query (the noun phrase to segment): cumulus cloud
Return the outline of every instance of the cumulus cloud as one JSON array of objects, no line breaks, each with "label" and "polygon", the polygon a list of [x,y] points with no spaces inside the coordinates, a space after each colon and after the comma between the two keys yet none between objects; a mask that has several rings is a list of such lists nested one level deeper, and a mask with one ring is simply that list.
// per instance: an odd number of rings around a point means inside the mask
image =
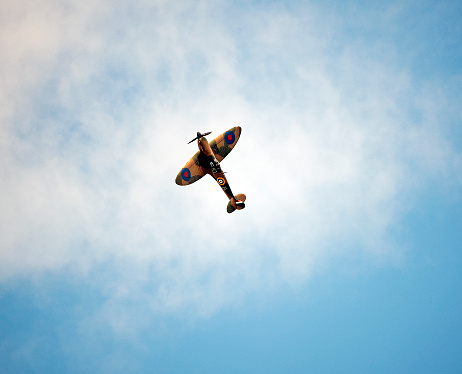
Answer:
[{"label": "cumulus cloud", "polygon": [[[290,9],[277,6],[264,9],[255,6],[245,15],[220,2],[133,3],[101,2],[61,3],[43,1],[39,10],[27,2],[3,2],[0,44],[2,52],[0,103],[2,110],[0,184],[2,195],[0,202],[0,276],[3,280],[71,269],[74,277],[86,278],[109,299],[100,313],[110,315],[116,329],[123,329],[125,311],[114,306],[138,299],[147,309],[160,313],[182,310],[186,305],[206,316],[256,290],[284,283],[298,283],[307,280],[316,261],[326,256],[341,256],[346,248],[383,261],[400,261],[404,252],[393,244],[388,231],[399,223],[403,210],[410,209],[420,188],[444,174],[449,180],[460,171],[460,156],[445,137],[440,124],[447,120],[444,110],[451,99],[444,83],[419,80],[403,67],[390,42],[374,48],[374,40],[344,36],[335,16],[322,17],[322,10],[309,6]],[[174,185],[174,177],[196,149],[185,144],[198,131],[214,131],[214,135],[240,124],[244,131],[237,147],[222,164],[234,192],[248,194],[248,209],[231,215],[226,214],[226,198],[209,177],[184,189]]]}]

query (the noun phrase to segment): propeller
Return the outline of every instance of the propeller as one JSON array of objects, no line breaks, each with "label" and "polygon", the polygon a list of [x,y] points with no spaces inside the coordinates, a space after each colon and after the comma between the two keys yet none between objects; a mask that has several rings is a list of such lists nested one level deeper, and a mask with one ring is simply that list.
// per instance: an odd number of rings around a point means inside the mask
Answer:
[{"label": "propeller", "polygon": [[203,134],[202,134],[199,132],[197,132],[197,134],[196,138],[195,138],[189,142],[187,143],[189,144],[198,139],[199,139],[204,136],[211,134],[213,132],[207,132]]}]

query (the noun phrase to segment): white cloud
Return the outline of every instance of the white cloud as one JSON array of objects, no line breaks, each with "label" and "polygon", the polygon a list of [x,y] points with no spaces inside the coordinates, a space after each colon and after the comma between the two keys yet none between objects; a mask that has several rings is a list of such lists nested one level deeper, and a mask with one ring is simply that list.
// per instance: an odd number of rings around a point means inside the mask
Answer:
[{"label": "white cloud", "polygon": [[[233,12],[222,3],[195,5],[190,2],[122,5],[104,2],[60,5],[44,1],[39,11],[11,2],[2,6],[15,20],[1,24],[0,47],[3,55],[0,100],[2,119],[0,230],[0,279],[72,268],[74,275],[93,274],[100,264],[111,264],[95,284],[110,300],[100,312],[110,314],[117,331],[128,323],[111,307],[137,298],[156,312],[177,311],[188,305],[205,316],[257,289],[306,280],[318,258],[342,253],[345,246],[385,261],[399,261],[402,255],[388,236],[389,228],[399,223],[400,213],[411,206],[407,201],[428,179],[460,172],[460,155],[452,150],[439,127],[446,101],[445,86],[438,81],[441,97],[420,92],[426,81],[417,83],[392,55],[384,61],[367,53],[371,42],[342,39],[344,46],[334,39],[340,36],[335,22],[324,23],[320,9],[300,8],[295,12],[280,8],[277,12],[254,9],[245,15]],[[179,188],[173,178],[196,149],[186,144],[197,130],[219,133],[238,124],[244,128],[239,145],[223,163],[234,193],[243,192],[248,196],[247,210],[229,215],[225,212],[226,197],[208,176],[193,186]]]}]

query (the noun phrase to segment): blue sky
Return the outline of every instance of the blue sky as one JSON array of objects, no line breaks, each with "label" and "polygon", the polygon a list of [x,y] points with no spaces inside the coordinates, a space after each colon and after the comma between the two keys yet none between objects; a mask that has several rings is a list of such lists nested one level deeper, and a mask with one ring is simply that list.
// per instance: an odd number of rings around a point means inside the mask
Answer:
[{"label": "blue sky", "polygon": [[[32,2],[4,1],[0,6],[0,174],[0,373],[117,373],[392,372],[457,373],[462,366],[461,277],[462,98],[462,6],[456,1],[317,2],[132,1]],[[243,130],[238,146],[222,164],[234,192],[248,195],[246,210],[227,215],[226,198],[210,177],[184,189],[175,185],[173,178],[197,149],[187,143],[197,131],[212,131],[215,136],[238,124]]]}]

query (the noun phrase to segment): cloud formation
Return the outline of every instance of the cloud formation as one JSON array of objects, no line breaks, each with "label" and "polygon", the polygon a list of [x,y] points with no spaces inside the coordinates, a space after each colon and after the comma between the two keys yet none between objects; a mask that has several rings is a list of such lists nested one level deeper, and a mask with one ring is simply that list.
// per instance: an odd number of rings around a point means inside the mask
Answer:
[{"label": "cloud formation", "polygon": [[[2,3],[0,73],[1,139],[0,176],[0,280],[66,271],[79,279],[86,279],[108,299],[101,312],[114,315],[114,327],[123,320],[115,305],[139,299],[147,309],[160,313],[182,310],[186,305],[204,315],[244,298],[247,294],[280,284],[305,282],[319,259],[345,255],[346,249],[382,262],[401,262],[404,250],[393,243],[389,230],[399,225],[403,212],[412,208],[418,195],[434,184],[460,185],[461,156],[446,136],[445,124],[461,116],[451,86],[442,81],[411,75],[391,41],[349,33],[333,14],[311,5],[289,7],[252,5],[245,15],[222,2],[136,2],[132,4],[102,1],[56,3],[43,0],[38,8],[32,1]],[[222,164],[234,192],[248,195],[248,209],[228,216],[225,197],[210,178],[184,189],[174,185],[174,177],[196,150],[185,143],[199,130],[220,133],[237,124],[244,128],[240,143]]]}]

